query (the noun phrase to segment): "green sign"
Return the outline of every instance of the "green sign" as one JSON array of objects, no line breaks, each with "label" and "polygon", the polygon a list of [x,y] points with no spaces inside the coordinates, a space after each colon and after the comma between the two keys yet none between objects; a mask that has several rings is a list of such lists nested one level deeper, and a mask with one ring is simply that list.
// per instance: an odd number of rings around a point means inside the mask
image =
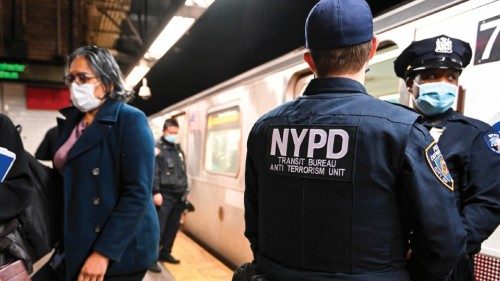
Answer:
[{"label": "green sign", "polygon": [[0,62],[0,79],[7,79],[18,80],[19,78],[19,74],[24,72],[26,67],[26,65],[22,64],[12,63]]},{"label": "green sign", "polygon": [[21,73],[24,72],[26,65],[21,64],[11,63],[0,62],[0,71],[4,71],[15,72]]},{"label": "green sign", "polygon": [[11,79],[18,80],[19,78],[19,73],[15,72],[12,72],[0,70],[0,79]]}]

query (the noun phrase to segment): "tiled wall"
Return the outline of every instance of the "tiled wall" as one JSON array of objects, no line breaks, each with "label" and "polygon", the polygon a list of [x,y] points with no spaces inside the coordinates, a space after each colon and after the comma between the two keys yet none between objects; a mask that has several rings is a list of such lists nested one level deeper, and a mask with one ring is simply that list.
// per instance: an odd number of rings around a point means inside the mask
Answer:
[{"label": "tiled wall", "polygon": [[44,137],[47,130],[56,125],[56,117],[60,116],[59,112],[55,110],[30,110],[26,109],[25,84],[0,82],[0,112],[5,114],[10,117],[14,124],[18,124],[22,125],[23,129],[21,136],[26,150],[33,154]]}]

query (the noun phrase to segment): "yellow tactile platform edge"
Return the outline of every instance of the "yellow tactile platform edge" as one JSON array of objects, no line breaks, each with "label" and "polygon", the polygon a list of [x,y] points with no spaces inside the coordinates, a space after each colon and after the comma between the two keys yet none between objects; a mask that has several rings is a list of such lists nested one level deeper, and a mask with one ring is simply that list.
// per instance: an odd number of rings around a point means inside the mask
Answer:
[{"label": "yellow tactile platform edge", "polygon": [[175,279],[177,281],[224,281],[231,280],[232,276],[232,270],[230,269],[202,248],[183,233],[179,231],[176,237],[172,251],[172,255],[177,259],[181,260],[180,264],[175,264],[163,263],[163,264]]}]

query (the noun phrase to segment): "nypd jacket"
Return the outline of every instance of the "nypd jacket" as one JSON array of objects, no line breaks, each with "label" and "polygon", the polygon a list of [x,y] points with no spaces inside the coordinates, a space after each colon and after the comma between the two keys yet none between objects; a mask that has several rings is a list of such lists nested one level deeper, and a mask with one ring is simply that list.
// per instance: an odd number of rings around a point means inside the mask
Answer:
[{"label": "nypd jacket", "polygon": [[259,265],[265,276],[271,280],[410,280],[405,269],[409,238],[412,231],[412,261],[425,270],[427,280],[440,280],[446,278],[458,259],[465,245],[465,231],[456,208],[452,191],[452,181],[438,147],[426,129],[417,122],[418,115],[404,108],[381,101],[368,95],[361,83],[345,78],[323,78],[312,80],[302,97],[282,105],[261,117],[252,128],[247,145],[245,205],[246,235]]},{"label": "nypd jacket", "polygon": [[186,191],[187,187],[187,180],[186,169],[184,159],[185,159],[184,154],[179,145],[167,141],[162,137],[157,143],[157,148],[160,149],[160,153],[156,156],[155,161],[153,188],[153,193],[163,192],[178,193],[182,193]]},{"label": "nypd jacket", "polygon": [[489,125],[481,121],[467,117],[450,109],[446,112],[432,118],[425,119],[424,125],[430,130],[432,135],[437,139],[455,183],[454,193],[456,198],[456,203],[462,217],[467,233],[467,243],[466,254],[474,254],[479,252],[481,244],[496,228],[500,222],[500,140],[499,133],[494,131]]},{"label": "nypd jacket", "polygon": [[[63,170],[64,186],[64,246],[66,262],[66,280],[75,280],[91,251],[97,251],[110,259],[106,276],[121,275],[147,269],[157,259],[159,240],[159,225],[156,211],[152,199],[152,185],[154,158],[154,140],[145,115],[141,111],[118,100],[108,98],[98,111],[92,124],[86,128],[70,150]],[[60,146],[67,140],[73,129],[83,116],[76,108],[72,107],[61,111],[67,120],[58,120],[61,130]]]}]

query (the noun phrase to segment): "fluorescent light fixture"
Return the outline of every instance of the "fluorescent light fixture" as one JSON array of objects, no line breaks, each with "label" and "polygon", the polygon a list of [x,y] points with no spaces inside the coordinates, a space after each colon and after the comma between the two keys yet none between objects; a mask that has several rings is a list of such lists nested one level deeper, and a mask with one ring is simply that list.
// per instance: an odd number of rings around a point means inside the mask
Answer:
[{"label": "fluorescent light fixture", "polygon": [[185,2],[185,6],[198,6],[202,8],[207,8],[216,0],[186,0]]},{"label": "fluorescent light fixture", "polygon": [[144,57],[147,59],[160,59],[183,35],[192,25],[196,20],[193,18],[177,16],[174,16],[170,21],[152,44],[146,53]]},{"label": "fluorescent light fixture", "polygon": [[132,70],[128,76],[126,77],[126,81],[125,81],[128,87],[133,88],[147,73],[150,69],[150,67],[143,65],[136,65]]},{"label": "fluorescent light fixture", "polygon": [[213,0],[193,0],[194,3],[199,6],[203,8],[207,8],[215,1]]},{"label": "fluorescent light fixture", "polygon": [[[197,13],[196,18],[180,16],[181,14],[186,14],[184,9],[180,9],[176,12],[179,16],[174,16],[168,23],[162,31],[157,37],[135,67],[132,70],[126,78],[126,83],[129,88],[133,88],[147,73],[154,64],[165,55],[168,51],[189,29],[200,15]],[[185,6],[197,6],[203,8],[204,10],[210,6],[215,0],[185,0]]]}]

